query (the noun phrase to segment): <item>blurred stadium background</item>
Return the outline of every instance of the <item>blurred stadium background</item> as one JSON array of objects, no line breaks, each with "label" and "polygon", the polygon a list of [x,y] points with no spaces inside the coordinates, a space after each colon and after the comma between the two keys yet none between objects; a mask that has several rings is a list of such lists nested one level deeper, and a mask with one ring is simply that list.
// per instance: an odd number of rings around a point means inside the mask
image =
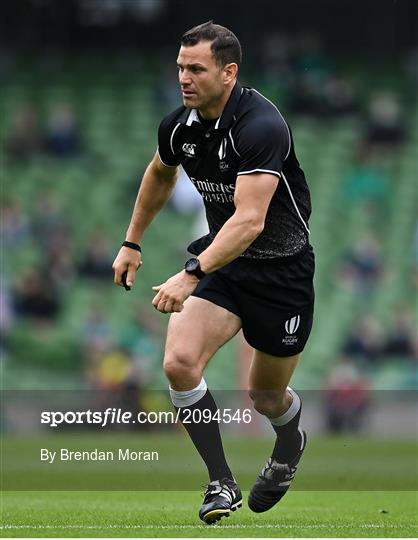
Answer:
[{"label": "blurred stadium background", "polygon": [[[162,117],[180,103],[175,62],[180,36],[185,30],[210,18],[231,28],[242,41],[244,56],[240,82],[257,88],[278,105],[292,126],[298,156],[310,184],[313,204],[312,241],[317,253],[316,293],[317,300],[314,330],[293,384],[300,390],[325,390],[325,421],[318,429],[369,430],[349,420],[367,409],[373,390],[416,390],[418,386],[416,316],[418,277],[417,166],[418,120],[417,92],[418,78],[417,4],[414,0],[310,1],[281,2],[258,0],[256,10],[235,1],[206,3],[161,0],[24,0],[2,2],[0,73],[0,111],[2,155],[1,363],[4,389],[137,389],[152,409],[156,395],[146,391],[166,388],[161,365],[167,318],[153,311],[151,286],[160,283],[184,265],[186,244],[204,228],[201,206],[192,186],[183,176],[169,205],[156,219],[143,242],[144,262],[132,293],[113,286],[111,265],[125,234],[142,173],[156,150],[156,129]],[[216,389],[244,388],[249,352],[239,337],[221,351],[208,370],[209,385]],[[390,398],[395,426],[399,414]],[[404,428],[411,435],[409,421]]]}]

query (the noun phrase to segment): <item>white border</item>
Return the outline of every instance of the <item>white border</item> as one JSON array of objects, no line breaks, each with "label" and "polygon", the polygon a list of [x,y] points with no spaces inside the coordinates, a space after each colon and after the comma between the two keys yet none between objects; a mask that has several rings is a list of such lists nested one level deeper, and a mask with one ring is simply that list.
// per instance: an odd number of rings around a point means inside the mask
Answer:
[{"label": "white border", "polygon": [[242,171],[238,173],[237,172],[237,176],[241,175],[250,174],[256,172],[262,172],[272,174],[278,176],[280,179],[282,175],[283,174],[276,171],[263,169],[254,169],[252,170],[246,171]]},{"label": "white border", "polygon": [[175,154],[173,146],[173,139],[175,132],[181,124],[179,123],[178,122],[172,132],[170,139],[170,146],[174,157]]},{"label": "white border", "polygon": [[232,145],[234,151],[238,156],[239,157],[241,158],[241,156],[237,150],[235,146],[231,131],[232,131],[232,127],[229,131],[229,135]]},{"label": "white border", "polygon": [[283,172],[282,171],[282,176],[289,193],[291,199],[298,215],[306,230],[308,234],[309,235],[310,235],[310,231],[302,217],[299,210],[294,198],[291,190],[287,180]]},{"label": "white border", "polygon": [[165,163],[162,159],[159,151],[159,147],[157,147],[157,153],[161,162],[165,167],[172,168],[176,168],[179,166],[177,165],[169,165]]}]

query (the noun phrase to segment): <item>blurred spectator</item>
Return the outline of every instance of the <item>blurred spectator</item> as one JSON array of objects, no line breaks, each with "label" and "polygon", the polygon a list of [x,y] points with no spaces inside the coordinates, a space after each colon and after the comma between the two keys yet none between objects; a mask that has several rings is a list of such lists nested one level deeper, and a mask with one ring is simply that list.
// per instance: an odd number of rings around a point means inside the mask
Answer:
[{"label": "blurred spectator", "polygon": [[261,74],[263,82],[263,86],[268,85],[272,85],[279,88],[281,92],[286,92],[294,79],[294,68],[292,65],[292,44],[288,36],[278,31],[273,31],[265,34],[261,46],[262,54],[260,59],[261,63]]},{"label": "blurred spectator", "polygon": [[418,86],[418,46],[409,51],[406,56],[404,62],[404,67],[410,82],[411,88],[414,98],[416,98],[416,93]]},{"label": "blurred spectator", "polygon": [[349,81],[340,77],[333,76],[327,77],[323,80],[303,75],[298,77],[292,88],[289,101],[289,108],[294,114],[318,117],[319,118],[339,118],[356,113],[359,110],[355,100],[354,91]]},{"label": "blurred spectator", "polygon": [[19,202],[12,199],[8,199],[2,204],[0,212],[1,212],[0,229],[1,238],[5,245],[12,248],[17,243],[27,240],[30,232],[28,220]]},{"label": "blurred spectator", "polygon": [[291,91],[289,101],[289,109],[294,115],[309,116],[320,116],[321,108],[319,99],[317,86],[311,81],[300,78],[295,83]]},{"label": "blurred spectator", "polygon": [[162,360],[164,337],[163,329],[160,320],[153,309],[147,306],[141,304],[135,310],[134,318],[126,321],[118,336],[118,340],[124,349],[130,351],[134,362],[144,384],[147,385],[155,382],[155,377],[161,377],[162,372],[159,368]]},{"label": "blurred spectator", "polygon": [[[14,312],[12,302],[11,292],[7,282],[3,275],[0,275],[0,361],[5,357],[4,355],[8,347],[8,336],[14,321]],[[1,363],[0,368],[1,370]]]},{"label": "blurred spectator", "polygon": [[88,352],[86,370],[88,381],[93,389],[109,392],[109,397],[114,403],[110,406],[123,406],[115,402],[118,399],[124,400],[124,394],[128,388],[137,390],[137,398],[143,385],[141,374],[129,351],[122,347],[110,344],[103,347],[104,343],[100,344],[95,345],[91,343]]},{"label": "blurred spectator", "polygon": [[[110,346],[102,350],[96,347],[92,347],[91,351],[93,354],[89,359],[89,366],[87,372],[92,389],[103,391],[98,393],[93,393],[94,407],[104,410],[109,407],[114,408],[121,408],[122,410],[131,412],[134,418],[143,409],[142,404],[142,391],[143,385],[141,375],[129,351],[123,348]],[[146,426],[132,424],[126,425],[122,424],[118,425],[113,426],[117,429],[142,429]]]},{"label": "blurred spectator", "polygon": [[418,221],[417,221],[415,229],[413,248],[414,254],[414,259],[412,273],[412,281],[413,285],[417,290],[418,288]]},{"label": "blurred spectator", "polygon": [[369,385],[365,378],[361,376],[356,367],[348,358],[342,358],[330,371],[326,385],[325,398],[326,420],[329,431],[338,433],[346,431],[353,432],[358,432],[363,426],[369,403]]},{"label": "blurred spectator", "polygon": [[50,111],[47,122],[46,139],[46,149],[47,153],[54,157],[60,158],[73,157],[81,154],[81,143],[75,117],[72,109],[69,104],[61,104],[56,106]]},{"label": "blurred spectator", "polygon": [[418,354],[418,343],[417,332],[410,313],[406,307],[401,306],[396,311],[393,318],[384,347],[384,353],[387,355],[400,356],[410,358],[417,358]]},{"label": "blurred spectator", "polygon": [[111,342],[111,328],[103,313],[104,309],[101,306],[93,304],[87,314],[86,318],[82,321],[81,326],[83,337],[83,341],[86,348],[93,347],[104,350]]},{"label": "blurred spectator", "polygon": [[358,111],[358,107],[355,101],[354,91],[352,85],[348,80],[341,77],[331,76],[324,84],[322,88],[322,107],[323,115],[332,118],[340,118],[354,113]]},{"label": "blurred spectator", "polygon": [[6,334],[10,329],[13,322],[14,316],[11,298],[11,293],[7,281],[4,276],[0,276],[0,329],[1,333],[5,332]]},{"label": "blurred spectator", "polygon": [[48,190],[40,193],[35,203],[34,228],[36,239],[43,250],[47,251],[52,244],[58,244],[62,250],[69,249],[70,234],[70,230],[66,219],[61,196],[53,190]]},{"label": "blurred spectator", "polygon": [[381,205],[386,202],[390,191],[390,185],[388,176],[381,161],[379,153],[374,151],[368,144],[361,143],[354,162],[345,177],[343,185],[343,195],[347,203],[354,203],[360,200],[366,200],[372,203]]},{"label": "blurred spectator", "polygon": [[379,361],[383,348],[383,339],[381,327],[377,321],[372,316],[365,316],[354,327],[351,331],[346,341],[343,345],[342,352],[346,355],[360,360],[364,360],[368,363],[373,364]]},{"label": "blurred spectator", "polygon": [[130,378],[134,377],[134,372],[133,363],[127,351],[118,349],[111,349],[104,353],[99,364],[98,364],[96,372],[96,383],[99,388],[106,389],[114,389],[118,388]]},{"label": "blurred spectator", "polygon": [[345,284],[361,293],[368,293],[372,291],[380,279],[383,273],[383,263],[380,243],[374,235],[370,233],[365,233],[346,255],[339,276]]},{"label": "blurred spectator", "polygon": [[42,134],[39,127],[38,114],[36,108],[31,104],[24,104],[17,110],[13,120],[10,133],[6,139],[5,144],[6,154],[11,160],[16,162],[25,161],[32,157],[41,151],[42,147]]},{"label": "blurred spectator", "polygon": [[323,50],[322,43],[320,37],[317,33],[306,30],[301,32],[295,41],[294,50],[294,66],[297,72],[310,80],[319,83],[327,79],[329,75],[329,67],[327,58]]},{"label": "blurred spectator", "polygon": [[79,266],[79,273],[84,277],[98,279],[111,280],[113,274],[112,267],[114,256],[112,247],[103,235],[98,233],[91,236],[88,241],[85,255]]},{"label": "blurred spectator", "polygon": [[368,118],[366,139],[370,144],[382,146],[386,148],[395,147],[405,139],[405,129],[401,117],[400,105],[395,95],[389,92],[380,92],[372,98],[369,107],[369,114]]},{"label": "blurred spectator", "polygon": [[289,37],[280,31],[275,30],[264,34],[262,38],[261,48],[263,52],[261,60],[266,70],[275,72],[278,75],[282,75],[289,72],[292,68],[292,46]]},{"label": "blurred spectator", "polygon": [[71,251],[66,244],[63,244],[59,241],[52,241],[44,254],[43,266],[50,277],[52,283],[58,288],[64,287],[75,278],[74,258]]},{"label": "blurred spectator", "polygon": [[178,73],[172,59],[164,61],[164,65],[160,71],[161,75],[156,84],[156,90],[155,94],[156,106],[158,111],[158,115],[162,115],[167,114],[181,105],[182,98],[181,93],[178,76]]},{"label": "blurred spectator", "polygon": [[29,269],[20,278],[17,286],[14,292],[14,303],[17,314],[23,317],[27,317],[34,318],[46,321],[54,321],[60,312],[60,301],[48,275],[42,274],[40,270],[34,269]]}]

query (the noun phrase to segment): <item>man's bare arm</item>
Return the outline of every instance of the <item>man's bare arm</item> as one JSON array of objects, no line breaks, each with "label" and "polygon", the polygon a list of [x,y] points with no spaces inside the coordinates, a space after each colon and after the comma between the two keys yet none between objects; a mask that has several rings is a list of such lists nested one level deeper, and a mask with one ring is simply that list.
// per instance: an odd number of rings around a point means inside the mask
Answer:
[{"label": "man's bare arm", "polygon": [[244,252],[263,230],[267,211],[278,184],[279,178],[270,174],[263,173],[259,174],[243,175],[237,178],[234,200],[236,208],[235,212],[224,224],[209,247],[198,256],[203,272],[210,273],[226,265]]},{"label": "man's bare arm", "polygon": [[[209,273],[214,271],[238,257],[257,237],[263,231],[265,219],[269,205],[278,184],[278,178],[269,174],[240,175],[237,180],[234,200],[236,208],[235,212],[219,231],[211,245],[199,255],[202,270]],[[157,310],[163,313],[177,312],[182,311],[184,302],[194,291],[199,280],[183,270],[163,283],[152,288],[156,293],[152,303]]]},{"label": "man's bare arm", "polygon": [[[139,244],[145,231],[156,215],[168,201],[176,182],[178,174],[178,167],[166,167],[160,160],[157,152],[145,171],[137,197],[132,216],[126,235],[125,240]],[[115,273],[114,278],[115,283],[122,286],[122,276],[124,272],[127,272],[126,284],[131,287],[135,279],[136,272],[142,263],[140,252],[122,246],[113,264],[113,268]]]},{"label": "man's bare arm", "polygon": [[155,216],[163,207],[167,202],[170,197],[178,176],[178,167],[168,167],[163,164],[160,159],[157,152],[147,168],[144,174],[135,204],[131,221],[126,234],[126,240],[140,244],[144,232]]}]

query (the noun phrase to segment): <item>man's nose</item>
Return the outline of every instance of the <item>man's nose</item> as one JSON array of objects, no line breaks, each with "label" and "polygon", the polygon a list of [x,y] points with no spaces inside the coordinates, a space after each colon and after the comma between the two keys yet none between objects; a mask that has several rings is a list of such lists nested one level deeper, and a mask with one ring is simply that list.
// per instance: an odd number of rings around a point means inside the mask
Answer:
[{"label": "man's nose", "polygon": [[179,73],[179,80],[180,84],[187,84],[191,82],[190,76],[185,69],[184,71],[180,72]]}]

